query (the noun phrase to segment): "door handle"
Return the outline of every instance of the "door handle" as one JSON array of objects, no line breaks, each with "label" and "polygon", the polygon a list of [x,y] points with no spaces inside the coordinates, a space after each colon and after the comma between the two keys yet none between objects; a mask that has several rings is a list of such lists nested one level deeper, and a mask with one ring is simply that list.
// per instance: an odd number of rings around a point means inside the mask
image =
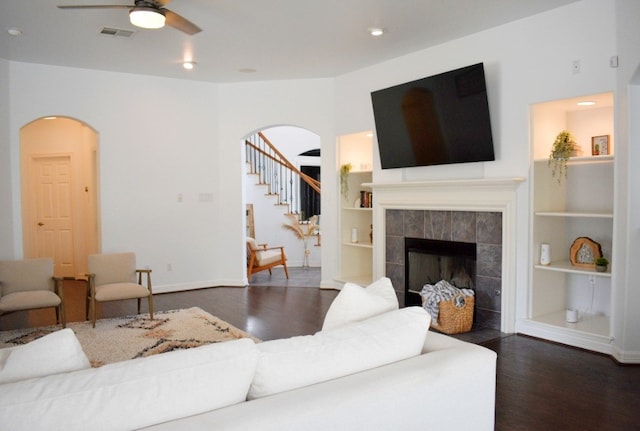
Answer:
[{"label": "door handle", "polygon": [[44,223],[42,222],[38,222],[38,226],[44,226]]}]

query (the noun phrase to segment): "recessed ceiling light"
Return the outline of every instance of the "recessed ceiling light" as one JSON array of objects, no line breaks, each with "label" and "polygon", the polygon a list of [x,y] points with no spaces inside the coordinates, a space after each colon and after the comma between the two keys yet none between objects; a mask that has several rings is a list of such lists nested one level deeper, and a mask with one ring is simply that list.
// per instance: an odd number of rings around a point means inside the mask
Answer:
[{"label": "recessed ceiling light", "polygon": [[377,27],[371,27],[373,28],[369,28],[368,30],[371,35],[375,37],[382,36],[384,33],[384,29]]},{"label": "recessed ceiling light", "polygon": [[252,68],[241,68],[237,70],[239,71],[237,72],[249,74],[252,73],[256,73],[257,71],[256,69]]},{"label": "recessed ceiling light", "polygon": [[582,101],[575,103],[579,106],[591,106],[596,104],[596,102],[592,101]]},{"label": "recessed ceiling light", "polygon": [[14,27],[12,27],[7,29],[7,33],[12,36],[20,36],[23,34],[21,29]]},{"label": "recessed ceiling light", "polygon": [[189,61],[185,61],[183,64],[183,68],[189,70],[195,69],[194,68],[197,62]]}]

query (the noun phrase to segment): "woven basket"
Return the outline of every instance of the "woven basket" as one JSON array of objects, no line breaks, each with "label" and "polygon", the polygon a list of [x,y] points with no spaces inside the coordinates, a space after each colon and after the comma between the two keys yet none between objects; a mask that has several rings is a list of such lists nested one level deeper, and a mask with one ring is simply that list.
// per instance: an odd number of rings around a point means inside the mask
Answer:
[{"label": "woven basket", "polygon": [[[439,310],[437,322],[431,322],[431,327],[445,334],[456,334],[470,331],[473,323],[474,301],[474,296],[457,295],[457,296],[447,301],[443,301],[439,302]],[[458,302],[463,304],[456,307],[456,298],[462,298]]]}]

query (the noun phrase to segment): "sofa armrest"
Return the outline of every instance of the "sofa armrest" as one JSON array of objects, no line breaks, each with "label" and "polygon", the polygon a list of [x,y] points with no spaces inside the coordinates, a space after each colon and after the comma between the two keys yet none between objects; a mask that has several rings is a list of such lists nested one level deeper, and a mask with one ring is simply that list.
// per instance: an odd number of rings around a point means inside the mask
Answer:
[{"label": "sofa armrest", "polygon": [[444,350],[458,348],[479,349],[484,349],[483,347],[464,341],[455,338],[432,330],[429,330],[421,353],[427,353]]}]

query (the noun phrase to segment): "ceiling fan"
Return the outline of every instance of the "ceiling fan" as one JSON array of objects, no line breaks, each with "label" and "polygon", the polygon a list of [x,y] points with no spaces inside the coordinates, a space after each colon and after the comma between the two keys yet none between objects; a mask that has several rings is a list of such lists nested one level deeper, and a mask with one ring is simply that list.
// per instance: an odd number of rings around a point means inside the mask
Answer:
[{"label": "ceiling fan", "polygon": [[183,32],[192,35],[202,31],[199,27],[180,15],[164,7],[172,0],[134,0],[134,5],[59,5],[58,8],[63,9],[129,9],[129,16],[131,24],[143,28],[161,28],[166,24]]}]

